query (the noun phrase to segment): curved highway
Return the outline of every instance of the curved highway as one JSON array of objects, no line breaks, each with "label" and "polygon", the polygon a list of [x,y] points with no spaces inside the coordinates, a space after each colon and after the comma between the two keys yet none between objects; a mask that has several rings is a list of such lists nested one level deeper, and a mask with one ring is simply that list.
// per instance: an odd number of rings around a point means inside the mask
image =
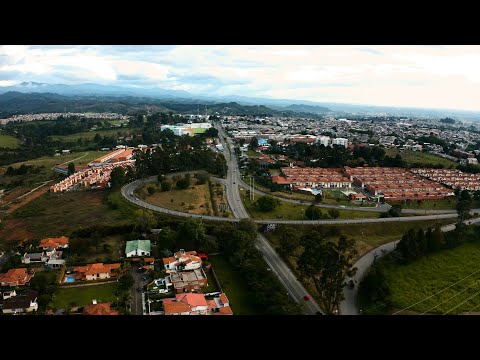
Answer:
[{"label": "curved highway", "polygon": [[[139,186],[145,183],[157,181],[157,177],[153,176],[144,180],[137,180],[124,186],[121,191],[122,195],[129,201],[139,206],[149,209],[153,211],[175,216],[190,218],[197,218],[211,221],[238,222],[242,218],[248,218],[248,215],[239,196],[235,197],[227,188],[227,199],[234,215],[237,218],[227,218],[214,216],[191,214],[164,208],[145,202],[137,197],[134,192]],[[387,218],[369,218],[318,220],[294,220],[263,219],[252,220],[256,223],[261,224],[282,224],[309,225],[332,224],[349,224],[372,223],[399,222],[434,220],[453,218],[457,217],[458,213],[447,213],[446,214],[428,215],[399,217]]]}]

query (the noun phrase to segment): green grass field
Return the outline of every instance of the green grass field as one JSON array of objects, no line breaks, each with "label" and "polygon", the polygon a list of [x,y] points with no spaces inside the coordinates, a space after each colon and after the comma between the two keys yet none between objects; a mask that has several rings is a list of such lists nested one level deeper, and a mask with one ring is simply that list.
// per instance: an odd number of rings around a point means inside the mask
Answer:
[{"label": "green grass field", "polygon": [[252,301],[256,295],[250,291],[250,290],[247,282],[238,271],[234,269],[226,259],[220,255],[210,256],[209,259],[214,269],[224,293],[227,295],[234,315],[256,315],[260,314],[259,309],[257,309]]},{"label": "green grass field", "polygon": [[[467,243],[456,248],[442,251],[425,257],[408,265],[394,265],[389,263],[385,263],[385,275],[391,291],[391,301],[395,308],[400,310],[418,302],[420,302],[408,310],[412,311],[442,314],[448,312],[452,314],[460,314],[471,310],[480,311],[480,243]],[[430,296],[427,300],[421,301]]]},{"label": "green grass field", "polygon": [[[306,220],[305,213],[306,210],[310,204],[309,203],[303,204],[297,204],[286,202],[281,202],[272,212],[263,212],[257,209],[249,198],[246,193],[246,189],[240,188],[241,196],[247,210],[254,219],[275,219],[298,220]],[[340,214],[338,219],[361,218],[377,218],[380,213],[349,210],[339,210]],[[322,214],[328,214],[328,209],[321,209]],[[256,195],[255,202],[258,198]]]},{"label": "green grass field", "polygon": [[55,293],[55,297],[52,303],[53,308],[58,309],[64,309],[68,307],[84,306],[92,304],[92,300],[96,299],[98,303],[115,301],[116,297],[115,292],[117,284],[115,283],[110,284],[87,286],[68,288],[61,288]]},{"label": "green grass field", "polygon": [[101,137],[105,136],[117,138],[119,136],[123,136],[135,133],[136,129],[122,128],[116,128],[114,129],[105,130],[91,131],[81,132],[79,133],[61,136],[55,135],[57,136],[50,136],[49,139],[53,141],[72,142],[76,142],[80,138],[84,139],[93,140],[98,133]]},{"label": "green grass field", "polygon": [[0,148],[18,148],[20,145],[20,140],[15,137],[8,135],[0,135]]},{"label": "green grass field", "polygon": [[436,165],[441,164],[446,168],[450,168],[451,166],[455,167],[459,164],[450,160],[431,154],[421,151],[404,150],[400,151],[399,149],[394,149],[386,149],[386,155],[390,156],[394,156],[400,154],[402,158],[407,164],[409,166],[415,163]]}]

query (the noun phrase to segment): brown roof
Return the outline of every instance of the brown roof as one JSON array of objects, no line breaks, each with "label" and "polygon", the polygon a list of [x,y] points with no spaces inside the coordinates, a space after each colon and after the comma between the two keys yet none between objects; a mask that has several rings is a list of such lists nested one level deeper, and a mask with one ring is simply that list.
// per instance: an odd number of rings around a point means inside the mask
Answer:
[{"label": "brown roof", "polygon": [[83,314],[88,315],[118,315],[118,311],[111,310],[110,305],[111,307],[111,303],[107,303],[102,303],[89,305],[84,307]]},{"label": "brown roof", "polygon": [[227,297],[223,292],[221,295],[220,293],[220,299],[223,304],[225,304],[229,303],[229,301]]},{"label": "brown roof", "polygon": [[198,306],[208,306],[207,302],[205,298],[204,294],[185,293],[187,294],[176,294],[176,297],[177,301],[185,303],[193,307]]},{"label": "brown roof", "polygon": [[69,242],[69,238],[65,236],[60,236],[62,237],[54,238],[46,238],[41,240],[39,246],[40,247],[49,247],[56,248],[60,246],[64,246],[68,244]]},{"label": "brown roof", "polygon": [[144,258],[144,261],[147,262],[154,262],[155,260],[155,258],[153,257],[147,257],[149,258]]},{"label": "brown roof", "polygon": [[214,313],[214,315],[233,315],[233,312],[229,306],[225,307],[221,307],[217,313]]},{"label": "brown roof", "polygon": [[96,264],[89,264],[85,266],[74,267],[74,272],[82,273],[85,275],[90,275],[104,273],[110,273],[112,269],[116,269],[120,268],[121,264],[120,263],[112,264],[94,263]]},{"label": "brown roof", "polygon": [[174,301],[170,302],[163,302],[164,312],[166,315],[180,313],[186,312],[190,312],[191,310],[190,306],[189,305],[182,302],[177,302]]},{"label": "brown roof", "polygon": [[162,260],[164,265],[175,262],[177,260],[173,257],[169,257],[167,258],[163,258]]},{"label": "brown roof", "polygon": [[10,283],[18,283],[23,285],[24,284],[30,280],[30,276],[27,272],[27,268],[17,268],[15,269],[10,269],[6,272],[8,273],[0,274],[0,284],[1,282]]}]

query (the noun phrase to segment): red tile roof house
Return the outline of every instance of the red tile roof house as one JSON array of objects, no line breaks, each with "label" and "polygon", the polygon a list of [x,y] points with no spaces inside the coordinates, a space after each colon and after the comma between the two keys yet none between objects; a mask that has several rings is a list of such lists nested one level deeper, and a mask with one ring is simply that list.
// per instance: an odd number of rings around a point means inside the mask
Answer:
[{"label": "red tile roof house", "polygon": [[167,315],[234,315],[229,305],[228,299],[224,293],[220,294],[220,296],[216,297],[212,300],[206,300],[204,294],[194,294],[191,293],[187,294],[177,294],[175,298],[163,299],[164,314]]},{"label": "red tile roof house", "polygon": [[196,251],[191,251],[185,252],[182,248],[180,251],[175,253],[174,257],[164,258],[162,259],[167,273],[186,270],[192,270],[201,268],[202,264],[202,261],[200,257],[198,257]]},{"label": "red tile roof house", "polygon": [[105,303],[96,303],[96,300],[93,300],[93,304],[84,307],[83,312],[84,315],[118,315],[118,311],[112,310],[111,309],[111,302]]},{"label": "red tile roof house", "polygon": [[7,273],[0,274],[0,286],[19,286],[27,284],[34,275],[34,273],[30,274],[29,275],[26,268],[17,268],[15,269],[11,269],[7,271]]},{"label": "red tile roof house", "polygon": [[69,244],[69,238],[64,236],[60,236],[62,237],[54,238],[46,238],[41,240],[38,248],[42,248],[43,250],[56,249],[63,249],[68,248]]},{"label": "red tile roof house", "polygon": [[97,263],[95,264],[89,264],[85,266],[74,267],[74,271],[76,274],[76,280],[86,280],[88,281],[102,279],[109,279],[112,275],[112,270],[120,269],[121,265],[120,263],[110,264]]}]

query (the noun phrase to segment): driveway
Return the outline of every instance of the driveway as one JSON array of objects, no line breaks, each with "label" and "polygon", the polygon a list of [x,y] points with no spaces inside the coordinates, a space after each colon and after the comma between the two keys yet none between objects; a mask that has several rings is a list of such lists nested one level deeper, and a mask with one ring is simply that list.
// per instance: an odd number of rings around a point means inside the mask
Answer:
[{"label": "driveway", "polygon": [[142,288],[146,282],[142,280],[143,274],[137,272],[138,267],[133,265],[130,269],[130,273],[135,281],[131,289],[131,315],[143,315],[142,292],[137,291],[138,287]]}]

